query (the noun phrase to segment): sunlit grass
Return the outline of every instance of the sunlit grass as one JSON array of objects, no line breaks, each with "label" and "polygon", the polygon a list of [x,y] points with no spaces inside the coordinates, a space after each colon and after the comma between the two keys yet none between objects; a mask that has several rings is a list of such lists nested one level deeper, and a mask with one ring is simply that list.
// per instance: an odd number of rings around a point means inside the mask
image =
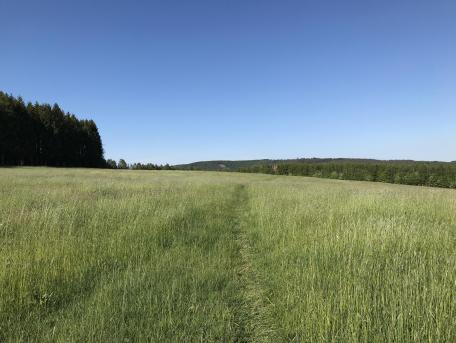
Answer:
[{"label": "sunlit grass", "polygon": [[256,250],[255,265],[262,273],[274,322],[279,323],[279,333],[283,340],[305,341],[366,342],[449,342],[455,340],[456,308],[455,290],[456,284],[455,252],[456,244],[456,192],[449,190],[357,182],[290,179],[281,178],[273,182],[253,183],[250,188],[250,235]]},{"label": "sunlit grass", "polygon": [[452,190],[358,182],[229,173],[124,171],[34,168],[0,169],[0,341],[171,341],[243,341],[380,342],[455,341],[456,319],[456,254],[456,192]]}]

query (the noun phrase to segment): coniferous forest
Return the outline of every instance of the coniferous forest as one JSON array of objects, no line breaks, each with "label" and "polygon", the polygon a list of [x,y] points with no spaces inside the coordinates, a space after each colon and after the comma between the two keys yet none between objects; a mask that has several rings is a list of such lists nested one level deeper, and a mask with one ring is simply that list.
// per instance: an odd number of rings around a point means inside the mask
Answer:
[{"label": "coniferous forest", "polygon": [[102,142],[96,125],[93,120],[82,120],[69,113],[65,113],[56,103],[52,106],[48,104],[30,103],[25,104],[21,97],[17,98],[0,91],[0,165],[15,166],[19,165],[30,166],[93,167],[105,167]]},{"label": "coniferous forest", "polygon": [[369,181],[402,184],[437,187],[450,188],[456,188],[456,163],[452,162],[401,161],[397,161],[334,159],[321,160],[317,159],[302,159],[300,162],[288,163],[266,164],[239,168],[239,172],[261,173],[282,175],[305,176],[348,180]]}]

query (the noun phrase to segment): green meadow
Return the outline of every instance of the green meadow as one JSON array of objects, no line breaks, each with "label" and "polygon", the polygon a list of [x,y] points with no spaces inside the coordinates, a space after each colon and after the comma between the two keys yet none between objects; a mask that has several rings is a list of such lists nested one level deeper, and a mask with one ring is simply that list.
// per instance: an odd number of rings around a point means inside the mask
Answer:
[{"label": "green meadow", "polygon": [[455,342],[456,336],[456,190],[365,182],[252,174],[206,172],[28,168],[0,168],[0,342]]}]

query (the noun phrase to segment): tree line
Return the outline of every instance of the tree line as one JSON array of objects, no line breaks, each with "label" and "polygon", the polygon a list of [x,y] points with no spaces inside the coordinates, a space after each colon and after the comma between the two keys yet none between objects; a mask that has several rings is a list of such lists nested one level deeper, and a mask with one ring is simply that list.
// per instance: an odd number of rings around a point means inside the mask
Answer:
[{"label": "tree line", "polygon": [[106,167],[112,169],[121,169],[144,170],[175,170],[175,168],[174,167],[169,165],[169,164],[162,165],[150,163],[136,163],[128,164],[124,159],[120,159],[117,163],[115,160],[109,159],[106,162]]},{"label": "tree line", "polygon": [[21,166],[51,166],[74,167],[105,167],[102,142],[96,125],[93,120],[82,120],[69,113],[65,113],[56,103],[52,106],[48,104],[30,103],[25,104],[21,96],[17,98],[0,91],[0,165]]},{"label": "tree line", "polygon": [[402,184],[428,186],[450,188],[456,188],[456,163],[450,162],[430,162],[408,161],[388,161],[362,162],[352,161],[342,162],[338,161],[334,162],[323,162],[321,163],[310,161],[309,162],[291,163],[284,163],[252,166],[238,169],[242,172],[261,173],[283,175],[308,176],[325,178],[351,180],[371,181]]}]

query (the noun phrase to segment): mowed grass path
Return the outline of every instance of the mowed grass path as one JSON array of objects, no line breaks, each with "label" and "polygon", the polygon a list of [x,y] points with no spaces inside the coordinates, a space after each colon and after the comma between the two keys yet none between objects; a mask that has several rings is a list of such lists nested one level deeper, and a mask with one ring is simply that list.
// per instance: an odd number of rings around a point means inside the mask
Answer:
[{"label": "mowed grass path", "polygon": [[452,190],[295,177],[226,173],[27,168],[0,169],[0,341],[43,342],[95,342],[106,341],[139,342],[385,342],[456,342],[456,192]]}]

